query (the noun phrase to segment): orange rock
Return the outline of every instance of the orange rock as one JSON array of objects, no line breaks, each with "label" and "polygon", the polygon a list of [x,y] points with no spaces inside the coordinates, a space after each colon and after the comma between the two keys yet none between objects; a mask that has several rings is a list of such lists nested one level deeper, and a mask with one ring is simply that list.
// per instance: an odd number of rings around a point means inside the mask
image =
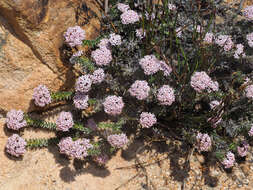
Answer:
[{"label": "orange rock", "polygon": [[30,103],[33,88],[40,84],[44,84],[53,90],[72,88],[74,75],[68,66],[68,60],[61,59],[61,51],[63,44],[63,34],[69,26],[81,25],[86,31],[87,39],[95,38],[98,34],[100,29],[100,25],[98,17],[101,17],[98,5],[93,0],[86,0],[82,3],[78,0],[61,0],[57,1],[45,0],[41,1],[33,0],[0,0],[0,62],[1,66],[0,73],[0,90],[1,94],[0,98],[1,104],[0,108],[7,111],[12,108],[21,109],[25,111],[35,109]]}]

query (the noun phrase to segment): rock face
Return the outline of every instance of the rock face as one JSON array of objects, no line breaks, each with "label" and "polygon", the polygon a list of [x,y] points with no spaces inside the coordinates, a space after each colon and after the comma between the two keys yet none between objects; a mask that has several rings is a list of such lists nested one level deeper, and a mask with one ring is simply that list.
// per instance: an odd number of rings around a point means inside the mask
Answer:
[{"label": "rock face", "polygon": [[0,77],[0,109],[6,111],[12,108],[19,109],[26,111],[30,111],[35,108],[30,102],[34,87],[40,84],[46,84],[51,90],[66,89],[71,87],[71,83],[67,82],[73,77],[67,62],[61,59],[61,52],[63,44],[63,34],[68,27],[78,25],[85,29],[87,38],[94,38],[98,33],[100,26],[98,18],[100,15],[99,5],[91,0],[11,0],[1,0],[0,3]]}]

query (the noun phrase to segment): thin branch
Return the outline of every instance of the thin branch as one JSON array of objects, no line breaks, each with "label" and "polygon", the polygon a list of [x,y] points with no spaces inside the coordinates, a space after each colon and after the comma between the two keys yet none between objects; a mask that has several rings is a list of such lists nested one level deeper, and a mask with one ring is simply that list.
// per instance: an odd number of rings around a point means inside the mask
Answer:
[{"label": "thin branch", "polygon": [[105,0],[105,6],[104,4],[105,8],[105,13],[107,16],[108,8],[108,0]]}]

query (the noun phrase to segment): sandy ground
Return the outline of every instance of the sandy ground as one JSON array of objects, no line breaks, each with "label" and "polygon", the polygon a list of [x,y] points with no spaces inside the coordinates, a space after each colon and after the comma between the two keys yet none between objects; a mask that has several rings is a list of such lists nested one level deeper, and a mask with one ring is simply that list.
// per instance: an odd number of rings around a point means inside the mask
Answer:
[{"label": "sandy ground", "polygon": [[[0,124],[1,128],[0,133],[0,158],[1,162],[0,171],[0,190],[99,190],[150,190],[191,189],[195,190],[206,189],[246,189],[250,190],[253,189],[253,177],[252,173],[253,165],[253,156],[249,154],[246,161],[239,164],[233,168],[232,172],[225,172],[212,160],[208,159],[208,156],[199,155],[188,147],[175,140],[168,140],[167,143],[154,143],[150,146],[145,146],[141,140],[136,141],[125,150],[119,151],[110,159],[105,168],[101,168],[92,163],[87,163],[83,161],[70,160],[58,153],[57,147],[51,147],[44,149],[27,152],[22,159],[15,159],[9,156],[4,152],[4,148],[7,138],[11,134],[3,127],[5,119],[1,119]],[[53,134],[36,130],[32,130],[26,129],[23,135],[25,138],[42,137],[48,137],[53,136]]]}]

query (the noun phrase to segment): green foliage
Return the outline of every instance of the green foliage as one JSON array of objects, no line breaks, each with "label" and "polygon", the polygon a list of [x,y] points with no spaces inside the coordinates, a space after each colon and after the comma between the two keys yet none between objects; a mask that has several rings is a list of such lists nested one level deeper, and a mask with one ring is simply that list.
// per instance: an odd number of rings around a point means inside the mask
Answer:
[{"label": "green foliage", "polygon": [[88,128],[83,126],[83,125],[79,123],[75,123],[73,127],[73,129],[75,129],[84,133],[85,134],[89,134],[93,131],[92,130]]},{"label": "green foliage", "polygon": [[104,129],[111,129],[115,132],[120,132],[122,127],[125,123],[125,120],[124,119],[120,119],[119,121],[115,123],[116,122],[100,122],[98,125],[99,128]]},{"label": "green foliage", "polygon": [[93,156],[97,156],[101,154],[100,144],[101,143],[97,142],[92,144],[93,146],[93,148],[89,149],[88,149],[87,153],[88,151],[88,155]]},{"label": "green foliage", "polygon": [[51,97],[53,101],[57,101],[70,100],[72,98],[73,94],[73,92],[52,92],[51,95]]},{"label": "green foliage", "polygon": [[88,102],[90,106],[95,105],[97,102],[97,100],[95,99],[89,99]]},{"label": "green foliage", "polygon": [[229,146],[229,149],[233,151],[236,151],[237,144],[233,142],[233,144],[232,142]]},{"label": "green foliage", "polygon": [[224,158],[225,157],[223,152],[216,152],[215,155],[217,159],[222,161]]},{"label": "green foliage", "polygon": [[85,46],[88,46],[89,48],[93,48],[99,43],[102,38],[102,36],[99,37],[93,40],[83,40],[83,44],[81,45]]},{"label": "green foliage", "polygon": [[27,125],[31,126],[38,127],[51,130],[56,130],[56,124],[51,122],[47,122],[42,120],[29,118],[30,117],[26,116],[25,119],[27,123]]},{"label": "green foliage", "polygon": [[95,71],[96,67],[95,67],[93,62],[89,59],[86,57],[83,56],[77,59],[79,60],[77,60],[78,64],[80,64],[82,68],[86,71],[91,72]]},{"label": "green foliage", "polygon": [[35,148],[39,148],[48,147],[49,145],[53,145],[58,143],[59,141],[57,137],[53,137],[55,138],[44,139],[46,138],[38,139],[32,139],[26,140],[27,144],[27,148],[33,149]]}]

